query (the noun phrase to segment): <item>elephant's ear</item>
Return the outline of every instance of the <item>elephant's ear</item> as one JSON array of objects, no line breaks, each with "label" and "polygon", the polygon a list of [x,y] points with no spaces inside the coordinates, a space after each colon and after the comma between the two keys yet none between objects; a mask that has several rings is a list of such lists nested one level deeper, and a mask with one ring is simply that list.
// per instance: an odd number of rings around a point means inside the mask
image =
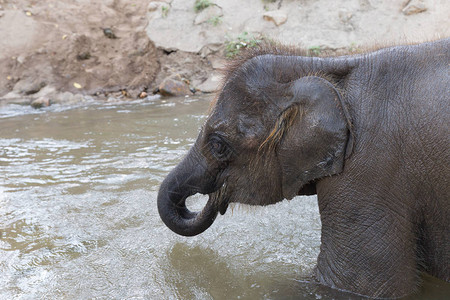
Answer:
[{"label": "elephant's ear", "polygon": [[343,169],[344,159],[350,156],[353,146],[353,137],[350,118],[338,91],[329,81],[318,77],[303,77],[291,83],[289,89],[292,96],[285,104],[284,109],[279,116],[273,130],[262,146],[267,150],[276,152],[282,172],[282,184],[283,196],[288,199],[293,198],[305,184],[323,177],[340,173]]}]

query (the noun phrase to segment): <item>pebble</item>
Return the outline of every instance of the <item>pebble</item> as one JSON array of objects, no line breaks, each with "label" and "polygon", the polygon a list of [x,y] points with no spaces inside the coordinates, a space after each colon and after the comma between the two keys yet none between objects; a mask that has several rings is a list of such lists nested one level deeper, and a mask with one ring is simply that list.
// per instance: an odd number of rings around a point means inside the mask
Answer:
[{"label": "pebble", "polygon": [[103,32],[106,37],[110,39],[117,39],[117,37],[114,33],[111,28],[103,28]]},{"label": "pebble", "polygon": [[36,99],[31,102],[31,106],[36,109],[44,107],[46,107],[50,106],[50,99],[49,99],[45,97],[41,97]]},{"label": "pebble", "polygon": [[263,16],[264,20],[273,22],[278,26],[283,24],[287,21],[288,17],[286,13],[280,10],[276,10],[272,11],[269,11],[263,14]]},{"label": "pebble", "polygon": [[423,2],[419,0],[412,0],[403,8],[402,12],[406,15],[410,15],[417,14],[423,12],[427,10],[427,8]]}]

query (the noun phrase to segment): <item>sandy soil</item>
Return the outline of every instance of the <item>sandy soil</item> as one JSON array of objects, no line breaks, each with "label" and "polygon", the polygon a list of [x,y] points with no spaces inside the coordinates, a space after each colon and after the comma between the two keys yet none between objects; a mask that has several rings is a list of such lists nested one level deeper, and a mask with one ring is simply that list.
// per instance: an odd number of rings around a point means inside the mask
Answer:
[{"label": "sandy soil", "polygon": [[[146,1],[111,1],[67,0],[53,1],[47,0],[31,1],[27,0],[7,1],[0,0],[1,9],[0,26],[0,85],[0,96],[12,91],[16,94],[30,94],[45,86],[58,91],[68,91],[74,93],[94,94],[105,91],[115,91],[126,88],[137,92],[146,89],[154,80],[160,68],[157,56],[157,50],[144,31],[147,22],[145,17]],[[109,38],[103,31],[108,27],[116,38]]]}]

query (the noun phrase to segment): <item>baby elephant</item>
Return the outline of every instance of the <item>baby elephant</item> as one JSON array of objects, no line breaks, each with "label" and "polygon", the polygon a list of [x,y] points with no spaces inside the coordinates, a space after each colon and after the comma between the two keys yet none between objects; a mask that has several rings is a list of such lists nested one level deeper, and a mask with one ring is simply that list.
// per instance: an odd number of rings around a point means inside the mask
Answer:
[{"label": "baby elephant", "polygon": [[[321,245],[315,275],[318,282],[328,286],[372,297],[400,297],[415,291],[420,285],[420,272],[426,272],[445,281],[450,281],[450,121],[449,110],[450,38],[429,43],[393,47],[359,55],[326,58],[308,57],[296,50],[275,46],[248,51],[229,65],[222,87],[211,112],[194,145],[187,155],[162,183],[157,200],[160,215],[165,224],[176,233],[187,236],[197,235],[207,229],[213,222],[218,212],[224,214],[230,201],[253,205],[268,205],[299,195],[317,194],[322,226]],[[185,200],[194,193],[209,194],[209,200],[201,212],[192,212],[186,208]]]}]

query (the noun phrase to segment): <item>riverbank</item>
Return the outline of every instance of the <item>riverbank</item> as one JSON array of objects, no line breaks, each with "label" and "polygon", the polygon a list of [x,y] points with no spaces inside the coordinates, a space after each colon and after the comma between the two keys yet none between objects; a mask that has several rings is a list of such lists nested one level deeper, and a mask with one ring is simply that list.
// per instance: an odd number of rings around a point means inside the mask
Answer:
[{"label": "riverbank", "polygon": [[93,98],[106,101],[114,98],[135,99],[144,99],[154,94],[174,96],[214,92],[220,81],[220,72],[229,57],[242,48],[264,39],[278,41],[305,48],[313,55],[322,55],[326,53],[356,53],[375,44],[386,44],[421,41],[449,36],[450,32],[450,5],[447,1],[433,0],[390,1],[386,0],[317,1],[249,0],[243,5],[241,1],[233,0],[171,0],[149,1],[116,0],[100,1],[79,0],[75,2],[67,0],[56,1],[0,0],[0,100],[0,104],[10,103],[31,104],[36,108],[56,103],[77,103]]}]

